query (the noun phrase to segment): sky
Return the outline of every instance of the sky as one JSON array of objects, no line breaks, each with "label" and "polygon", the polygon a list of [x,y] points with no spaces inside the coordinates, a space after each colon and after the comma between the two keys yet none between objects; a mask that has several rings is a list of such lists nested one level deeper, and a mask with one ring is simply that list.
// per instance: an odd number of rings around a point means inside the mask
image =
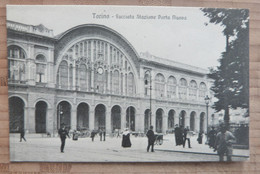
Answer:
[{"label": "sky", "polygon": [[[7,20],[14,21],[31,25],[37,25],[41,24],[54,31],[55,36],[75,26],[83,24],[102,24],[116,31],[126,38],[132,45],[138,53],[143,52],[148,52],[155,56],[206,69],[210,67],[215,67],[219,65],[218,60],[225,49],[225,38],[222,32],[223,28],[221,26],[209,23],[209,19],[203,15],[199,8],[169,7],[148,7],[126,6],[24,6],[21,5],[17,6],[7,6]],[[134,19],[130,18],[126,19],[118,18],[120,16],[129,17],[130,14]],[[138,15],[144,16],[144,19],[137,19]],[[148,16],[154,16],[151,20]],[[180,18],[177,21],[176,17]]]}]

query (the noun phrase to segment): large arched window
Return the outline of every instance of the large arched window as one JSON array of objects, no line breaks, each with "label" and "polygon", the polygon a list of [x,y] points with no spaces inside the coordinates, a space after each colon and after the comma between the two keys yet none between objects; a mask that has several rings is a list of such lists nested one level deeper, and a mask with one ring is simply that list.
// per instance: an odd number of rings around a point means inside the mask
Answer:
[{"label": "large arched window", "polygon": [[144,79],[144,94],[145,96],[149,96],[150,94],[150,87],[151,86],[150,82],[151,84],[150,79],[150,74],[145,74]]},{"label": "large arched window", "polygon": [[25,61],[26,55],[24,50],[21,47],[14,45],[8,47],[8,76],[9,80],[14,82],[21,83],[25,83],[25,70],[26,72]]},{"label": "large arched window", "polygon": [[129,73],[128,78],[128,84],[127,82],[128,86],[128,95],[133,95],[135,92],[135,86],[134,77],[133,73]]},{"label": "large arched window", "polygon": [[[135,94],[137,89],[136,87],[135,80],[134,69],[130,63],[127,57],[122,50],[118,48],[116,44],[110,43],[107,41],[99,39],[83,39],[69,47],[62,57],[61,63],[57,74],[57,84],[61,87],[65,89],[75,89],[83,91],[94,91],[100,93],[122,94],[129,95]],[[101,71],[97,72],[97,71],[102,69],[102,73]]]},{"label": "large arched window", "polygon": [[58,75],[57,80],[57,84],[58,84],[60,88],[67,89],[68,87],[68,64],[67,62],[63,60],[60,64],[59,67],[57,77]]},{"label": "large arched window", "polygon": [[163,75],[159,73],[159,74],[156,75],[155,80],[155,84],[156,96],[159,97],[164,97],[165,89],[165,79]]},{"label": "large arched window", "polygon": [[14,45],[10,46],[8,48],[8,58],[25,59],[26,58],[25,53],[25,52],[21,47]]},{"label": "large arched window", "polygon": [[201,82],[199,88],[199,98],[200,100],[204,100],[205,96],[206,96],[207,88],[205,83],[203,82]]},{"label": "large arched window", "polygon": [[119,74],[118,70],[115,70],[113,73],[112,80],[113,88],[112,89],[114,94],[119,94],[120,90],[119,92]]},{"label": "large arched window", "polygon": [[37,55],[35,60],[36,66],[36,82],[42,83],[46,83],[47,81],[46,76],[47,78],[46,73],[46,59],[44,55],[40,54],[38,55]]},{"label": "large arched window", "polygon": [[190,83],[189,90],[189,98],[192,100],[196,100],[197,92],[197,84],[193,79]]},{"label": "large arched window", "polygon": [[187,83],[186,79],[182,78],[180,79],[179,94],[179,98],[182,99],[186,99],[187,97]]},{"label": "large arched window", "polygon": [[106,84],[106,71],[105,71],[101,73],[96,72],[96,76],[94,80],[95,85],[96,89],[96,91],[100,93],[104,93]]},{"label": "large arched window", "polygon": [[174,98],[176,95],[176,87],[177,83],[175,78],[172,76],[171,75],[168,79],[167,86],[167,97],[170,98]]},{"label": "large arched window", "polygon": [[79,83],[80,87],[80,90],[85,91],[86,91],[87,87],[87,76],[88,78],[87,73],[87,69],[86,65],[82,64],[79,66],[79,75],[80,81],[79,79],[80,85]]}]

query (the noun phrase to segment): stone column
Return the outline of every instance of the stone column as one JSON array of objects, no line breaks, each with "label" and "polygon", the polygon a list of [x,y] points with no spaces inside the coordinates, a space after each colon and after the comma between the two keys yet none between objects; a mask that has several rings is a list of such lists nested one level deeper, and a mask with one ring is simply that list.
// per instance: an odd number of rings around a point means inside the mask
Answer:
[{"label": "stone column", "polygon": [[[123,93],[122,93],[125,96],[127,95],[127,91],[126,91],[126,81],[125,81],[126,80],[126,76],[125,73],[123,73],[123,79],[122,80],[124,81],[122,82],[123,83]],[[123,71],[124,72],[124,71]]]},{"label": "stone column", "polygon": [[108,76],[107,80],[108,78],[107,83],[107,92],[108,94],[111,93],[111,82],[110,84],[111,80],[111,71],[108,69],[107,73],[108,71]]},{"label": "stone column", "polygon": [[95,76],[94,72],[95,74],[94,66],[92,63],[91,74],[91,91],[94,92],[95,90],[94,81]]},{"label": "stone column", "polygon": [[24,128],[30,132],[28,133],[35,133],[35,107],[28,107],[26,108],[27,112],[27,116],[26,114],[24,118],[26,128]]},{"label": "stone column", "polygon": [[[54,73],[56,73],[54,63],[54,50],[53,48],[49,48],[48,52],[47,65],[47,72],[46,76],[47,80],[47,85],[50,87],[55,87],[56,82],[56,78],[57,74]],[[60,65],[57,65],[57,69],[58,67]]]},{"label": "stone column", "polygon": [[187,112],[185,116],[185,128],[188,126],[190,129],[190,112]]},{"label": "stone column", "polygon": [[179,99],[179,85],[176,85],[176,98]]},{"label": "stone column", "polygon": [[121,129],[122,131],[125,127],[126,129],[126,109],[124,108],[122,108],[121,115]]},{"label": "stone column", "polygon": [[145,114],[144,113],[144,109],[140,109],[138,117],[140,118],[138,120],[139,124],[138,131],[143,132],[144,130],[144,120]]},{"label": "stone column", "polygon": [[[154,110],[152,110],[152,119],[151,117],[152,124],[150,125],[153,125],[155,131],[156,129],[156,111]],[[155,107],[154,106],[154,108],[155,108]]]},{"label": "stone column", "polygon": [[167,83],[165,79],[164,88],[164,96],[162,97],[168,98],[167,93]]},{"label": "stone column", "polygon": [[152,79],[151,77],[152,85],[152,93],[151,91],[152,95],[152,98],[155,99],[156,97],[155,84],[155,72],[153,71],[151,71],[151,75]]},{"label": "stone column", "polygon": [[200,116],[199,112],[196,112],[195,121],[195,131],[198,132],[200,131]]},{"label": "stone column", "polygon": [[141,125],[142,121],[142,119],[141,121],[142,116],[140,108],[138,108],[136,109],[135,120],[135,131],[139,132],[139,131],[143,130],[142,127],[144,126]]},{"label": "stone column", "polygon": [[76,130],[77,124],[77,110],[76,106],[73,105],[71,111],[71,128],[72,130]]},{"label": "stone column", "polygon": [[29,85],[35,85],[36,75],[36,68],[34,54],[34,46],[33,44],[29,44],[28,47],[28,54],[26,59],[25,68],[26,66],[25,71],[25,75],[24,79],[21,80],[27,80]]},{"label": "stone column", "polygon": [[51,107],[53,108],[48,108],[46,112],[46,132],[48,132],[52,134],[55,134],[57,130],[56,126],[57,124],[57,120],[56,116],[55,107]]},{"label": "stone column", "polygon": [[168,122],[167,113],[166,115],[163,111],[163,113],[162,120],[163,118],[162,123],[162,133],[164,133],[165,135],[167,128],[168,130]]},{"label": "stone column", "polygon": [[76,64],[74,59],[72,67],[72,89],[75,90],[76,88],[76,77],[77,79],[76,72]]},{"label": "stone column", "polygon": [[111,129],[111,109],[107,109],[106,113],[104,114],[106,114],[105,118],[106,126],[106,133],[111,134],[112,130]]},{"label": "stone column", "polygon": [[92,130],[95,128],[95,117],[94,119],[95,115],[94,117],[95,112],[94,114],[95,108],[95,106],[94,105],[90,105],[89,112],[89,129]]},{"label": "stone column", "polygon": [[180,127],[179,122],[179,120],[180,110],[175,110],[176,112],[174,116],[174,122],[175,126],[177,123]]}]

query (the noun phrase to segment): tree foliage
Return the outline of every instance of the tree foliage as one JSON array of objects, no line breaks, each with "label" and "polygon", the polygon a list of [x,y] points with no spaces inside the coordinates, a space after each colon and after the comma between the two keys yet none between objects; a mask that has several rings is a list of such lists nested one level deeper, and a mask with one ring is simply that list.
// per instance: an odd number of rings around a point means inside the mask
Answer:
[{"label": "tree foliage", "polygon": [[220,65],[214,69],[215,68],[210,68],[210,73],[208,76],[213,79],[214,79],[214,83],[211,89],[218,100],[214,103],[213,107],[217,111],[225,110],[224,120],[229,124],[229,108],[235,109],[240,108],[244,108],[248,109],[249,105],[249,11],[245,9],[217,9],[205,8],[201,9],[204,13],[205,16],[209,17],[209,22],[223,26],[223,33],[226,38],[226,50],[221,54],[221,58],[219,59]]}]

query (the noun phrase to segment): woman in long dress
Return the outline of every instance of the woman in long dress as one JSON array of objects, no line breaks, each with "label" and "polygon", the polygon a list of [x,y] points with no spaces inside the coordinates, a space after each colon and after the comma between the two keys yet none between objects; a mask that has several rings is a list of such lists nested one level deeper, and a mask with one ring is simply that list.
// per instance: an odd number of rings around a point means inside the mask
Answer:
[{"label": "woman in long dress", "polygon": [[125,129],[124,133],[123,131],[123,135],[122,138],[123,136],[122,141],[122,147],[131,147],[130,135],[130,131],[129,133],[128,129]]}]

